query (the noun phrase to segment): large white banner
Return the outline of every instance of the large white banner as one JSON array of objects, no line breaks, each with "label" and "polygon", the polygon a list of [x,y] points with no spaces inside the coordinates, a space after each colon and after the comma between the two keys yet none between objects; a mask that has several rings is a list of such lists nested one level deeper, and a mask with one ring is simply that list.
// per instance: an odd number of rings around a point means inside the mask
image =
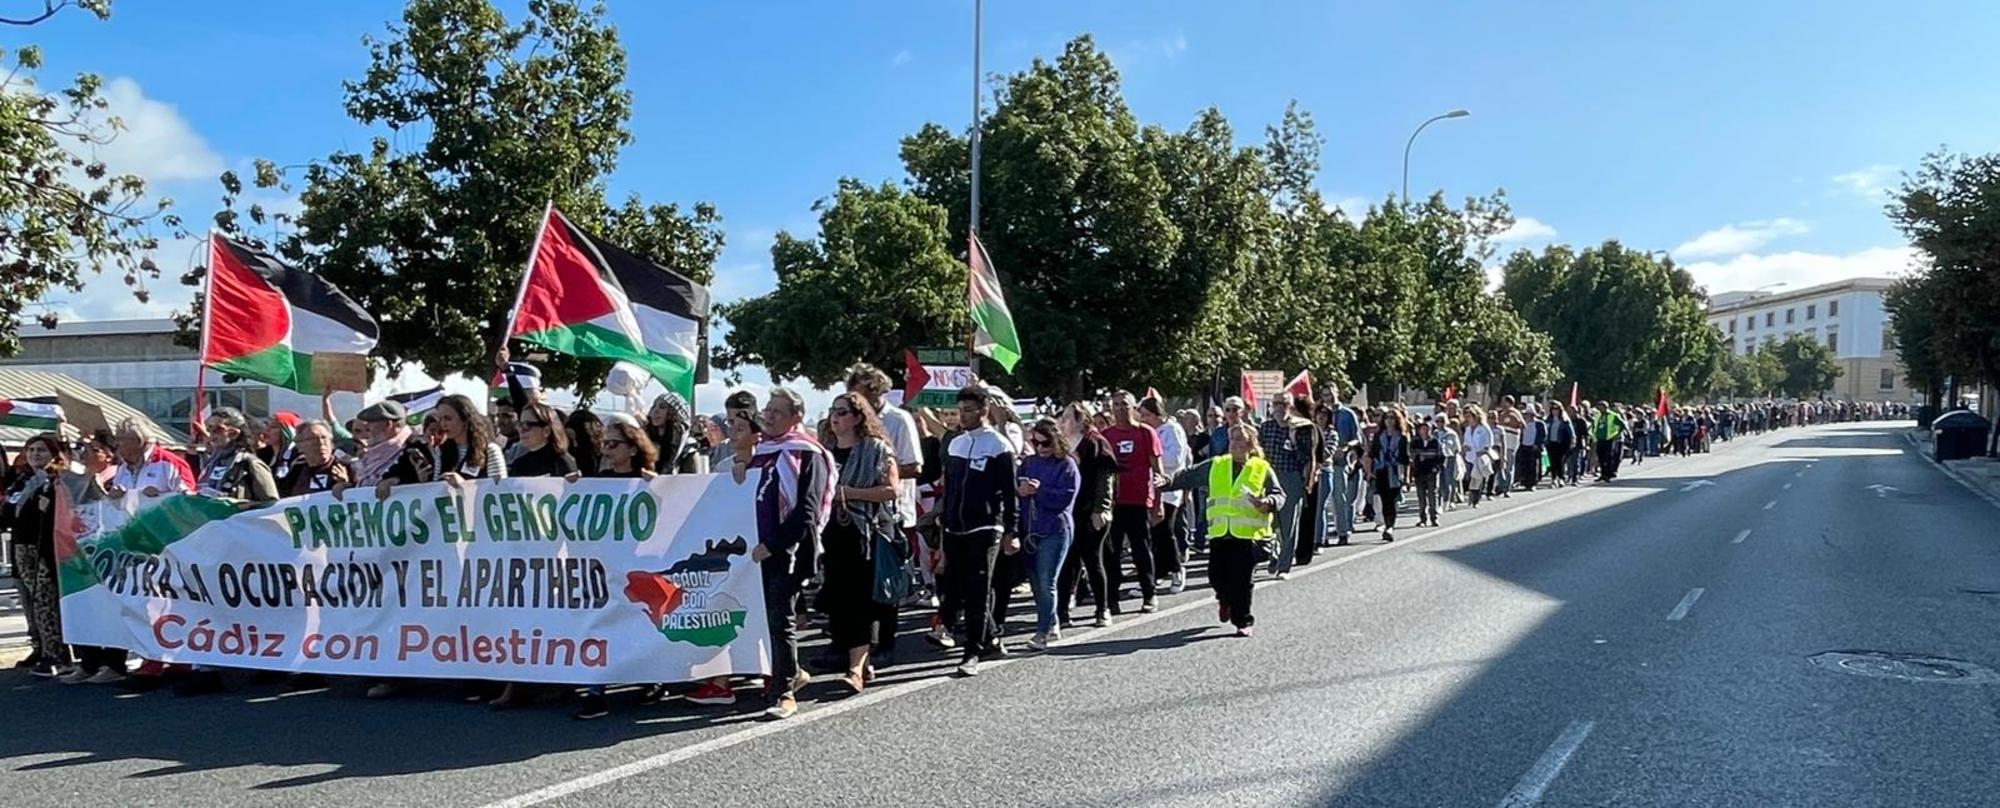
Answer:
[{"label": "large white banner", "polygon": [[369,490],[307,496],[240,513],[229,503],[191,496],[105,500],[76,504],[57,529],[63,627],[68,643],[126,648],[146,658],[217,666],[355,675],[568,683],[678,682],[719,675],[769,673],[770,657],[760,571],[747,552],[755,544],[754,483],[737,484],[726,474],[631,480],[518,479],[399,487],[382,502]]}]

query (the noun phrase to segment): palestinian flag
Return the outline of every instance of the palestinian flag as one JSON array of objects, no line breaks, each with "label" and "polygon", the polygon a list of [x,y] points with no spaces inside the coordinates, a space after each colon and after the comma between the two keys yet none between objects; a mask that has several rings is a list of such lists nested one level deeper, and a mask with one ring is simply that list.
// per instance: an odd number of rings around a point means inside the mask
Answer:
[{"label": "palestinian flag", "polygon": [[32,399],[0,400],[0,425],[34,430],[40,432],[58,432],[64,415],[62,408],[52,400]]},{"label": "palestinian flag", "polygon": [[389,395],[388,400],[396,401],[406,409],[408,423],[412,425],[421,424],[424,415],[438,406],[442,398],[446,395],[442,386],[438,385],[427,389]]},{"label": "palestinian flag", "polygon": [[218,234],[211,235],[203,326],[202,364],[226,374],[261,381],[304,393],[317,394],[326,391],[312,370],[316,356],[329,354],[366,355],[375,347],[380,333],[375,320],[349,297],[321,277],[289,266],[274,256]]},{"label": "palestinian flag", "polygon": [[536,240],[529,265],[522,282],[508,337],[561,353],[584,357],[627,361],[647,371],[664,386],[691,402],[698,377],[706,365],[709,296],[707,289],[685,277],[586,233],[550,206]]},{"label": "palestinian flag", "polygon": [[974,233],[969,238],[968,260],[969,268],[970,310],[975,326],[973,350],[994,360],[1010,373],[1021,357],[1021,348],[1013,319],[1004,298],[998,277],[982,244]]}]

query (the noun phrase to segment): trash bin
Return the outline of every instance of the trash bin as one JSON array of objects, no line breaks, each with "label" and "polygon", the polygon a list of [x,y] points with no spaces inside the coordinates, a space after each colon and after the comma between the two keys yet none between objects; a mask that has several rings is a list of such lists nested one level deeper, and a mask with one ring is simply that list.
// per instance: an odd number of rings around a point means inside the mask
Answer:
[{"label": "trash bin", "polygon": [[1930,430],[1939,413],[1936,405],[1924,404],[1915,408],[1914,415],[1919,429]]},{"label": "trash bin", "polygon": [[1954,460],[1980,456],[1984,453],[1991,425],[1985,418],[1967,409],[1942,414],[1932,423],[1933,434],[1934,458],[1939,461]]}]

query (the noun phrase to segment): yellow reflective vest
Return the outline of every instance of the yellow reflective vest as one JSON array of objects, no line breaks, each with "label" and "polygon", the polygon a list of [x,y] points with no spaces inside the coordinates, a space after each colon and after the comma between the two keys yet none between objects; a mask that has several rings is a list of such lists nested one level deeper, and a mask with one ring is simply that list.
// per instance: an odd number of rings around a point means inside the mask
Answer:
[{"label": "yellow reflective vest", "polygon": [[1210,460],[1207,507],[1208,537],[1212,539],[1229,538],[1256,540],[1269,538],[1274,535],[1272,515],[1258,511],[1252,502],[1265,492],[1271,467],[1262,457],[1250,457],[1238,475],[1232,457],[1226,454]]}]

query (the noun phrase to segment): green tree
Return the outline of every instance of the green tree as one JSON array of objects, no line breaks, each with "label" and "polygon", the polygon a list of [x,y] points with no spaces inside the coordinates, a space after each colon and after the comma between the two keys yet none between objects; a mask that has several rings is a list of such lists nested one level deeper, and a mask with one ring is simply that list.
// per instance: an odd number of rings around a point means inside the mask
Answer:
[{"label": "green tree", "polygon": [[1927,155],[1914,175],[1907,177],[1888,207],[1889,216],[1928,260],[1901,289],[1884,302],[1897,322],[1897,337],[1907,366],[1927,375],[1935,383],[1940,375],[1953,375],[1962,383],[1981,381],[2000,384],[2000,154],[1969,156],[1940,152]]},{"label": "green tree", "polygon": [[1947,362],[1954,349],[1948,342],[1943,344],[1946,334],[1940,330],[1938,313],[1944,304],[1936,299],[1941,282],[1929,273],[1917,273],[1901,279],[1884,294],[1884,307],[1890,315],[1888,326],[1897,353],[1905,368],[1905,376],[1912,386],[1924,390],[1928,401],[1934,404],[1941,402],[1944,383],[1953,373]]},{"label": "green tree", "polygon": [[779,286],[772,292],[721,307],[733,327],[717,360],[723,366],[760,363],[776,377],[802,376],[817,385],[828,386],[842,379],[849,364],[861,359],[889,369],[901,367],[903,348],[962,344],[967,326],[966,268],[947,246],[945,210],[889,183],[873,187],[845,178],[833,198],[816,206],[820,212],[820,238],[802,240],[781,232],[771,250]]},{"label": "green tree", "polygon": [[1803,333],[1793,333],[1776,343],[1763,348],[1783,371],[1776,388],[1789,397],[1804,398],[1829,391],[1842,372],[1831,351],[1821,342]]},{"label": "green tree", "polygon": [[1479,305],[1474,308],[1467,349],[1472,370],[1465,381],[1486,381],[1494,394],[1540,394],[1551,389],[1563,374],[1555,359],[1555,348],[1551,335],[1532,329],[1499,295],[1482,295]]},{"label": "green tree", "polygon": [[[113,175],[90,151],[114,140],[125,127],[120,119],[109,114],[98,74],[79,74],[68,87],[47,93],[35,78],[43,63],[41,49],[31,45],[0,51],[0,63],[11,61],[11,68],[0,79],[0,290],[0,357],[19,351],[18,332],[25,308],[57,288],[81,293],[87,276],[112,269],[142,302],[148,298],[145,281],[160,274],[149,253],[159,245],[150,228],[155,223],[179,230],[169,199],[148,200],[145,180],[133,174]],[[40,12],[20,17],[0,17],[0,23],[25,27],[46,20],[71,4],[66,0],[47,0]],[[110,0],[77,0],[73,5],[102,20],[110,16]],[[38,316],[44,328],[57,325],[53,312]]]},{"label": "green tree", "polygon": [[[437,377],[459,371],[479,378],[490,370],[544,206],[552,202],[574,221],[698,282],[708,283],[723,242],[715,209],[702,203],[687,211],[630,197],[619,207],[606,202],[604,180],[629,140],[630,93],[624,88],[625,53],[600,4],[586,8],[570,0],[528,0],[526,18],[512,24],[487,0],[411,0],[386,38],[368,38],[369,64],[360,79],[344,84],[346,112],[359,123],[417,135],[413,149],[398,149],[410,137],[378,137],[362,152],[341,151],[303,167],[302,211],[274,245],[282,256],[340,286],[376,317],[383,330],[378,354],[392,369],[411,362]],[[587,395],[602,378],[606,363],[558,357],[543,364],[545,382],[555,386],[575,384]],[[225,207],[215,218],[226,232],[263,217],[257,209],[235,210],[243,182],[231,173],[224,176]],[[262,163],[253,182],[264,188],[283,184],[286,177]]]},{"label": "green tree", "polygon": [[1484,264],[1492,255],[1491,239],[1514,222],[1503,192],[1491,196],[1469,198],[1462,209],[1449,208],[1441,194],[1434,194],[1422,204],[1406,210],[1394,207],[1384,211],[1410,230],[1400,240],[1414,248],[1421,258],[1415,294],[1413,336],[1397,375],[1401,385],[1440,392],[1447,386],[1468,382],[1475,368],[1469,348],[1480,326],[1492,324],[1489,311]]},{"label": "green tree", "polygon": [[1530,326],[1553,336],[1559,366],[1566,368],[1592,398],[1631,401],[1650,401],[1656,390],[1679,381],[1693,383],[1698,373],[1683,373],[1683,367],[1711,362],[1716,339],[1705,319],[1703,295],[1686,271],[1611,241],[1578,253],[1561,244],[1547,249],[1539,256],[1522,249],[1505,262],[1502,293]]},{"label": "green tree", "polygon": [[[1054,62],[1036,59],[1028,69],[1000,80],[993,114],[982,123],[982,238],[999,272],[1028,357],[1015,371],[1023,389],[1079,395],[1093,388],[1142,385],[1174,360],[1176,343],[1194,330],[1202,308],[1190,304],[1208,291],[1203,277],[1176,273],[1171,262],[1183,236],[1164,208],[1169,189],[1119,91],[1119,76],[1108,58],[1085,35],[1070,42]],[[966,139],[933,123],[903,141],[902,155],[915,192],[949,212],[952,244],[964,244],[969,184]]]}]

